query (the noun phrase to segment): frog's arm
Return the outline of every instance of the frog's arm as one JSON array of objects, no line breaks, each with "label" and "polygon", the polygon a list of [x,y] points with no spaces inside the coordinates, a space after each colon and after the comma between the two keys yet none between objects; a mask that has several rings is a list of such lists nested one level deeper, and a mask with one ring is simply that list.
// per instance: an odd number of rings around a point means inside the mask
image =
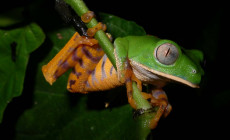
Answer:
[{"label": "frog's arm", "polygon": [[114,42],[115,49],[114,50],[116,61],[117,70],[118,78],[121,83],[125,83],[126,84],[127,94],[128,100],[131,106],[136,109],[137,107],[132,95],[133,94],[132,81],[131,76],[132,78],[132,72],[130,64],[129,66],[128,55],[128,46],[129,46],[128,42],[129,41],[124,38],[117,38]]},{"label": "frog's arm", "polygon": [[[114,45],[115,47],[114,52],[116,60],[117,72],[118,78],[121,83],[125,83],[127,90],[127,94],[128,100],[131,106],[135,109],[139,108],[138,107],[133,97],[133,93],[136,92],[140,92],[142,89],[142,85],[141,81],[137,79],[133,73],[132,68],[129,61],[128,57],[129,45],[129,40],[128,40],[125,38],[118,38],[114,41]],[[137,84],[137,89],[132,87],[132,84],[134,80]],[[135,91],[135,90],[139,90],[140,91]]]},{"label": "frog's arm", "polygon": [[127,60],[128,52],[129,41],[124,38],[117,38],[114,42],[115,49],[114,50],[116,60],[116,64],[117,68],[118,78],[121,83],[125,83],[125,66],[126,68],[128,64]]}]

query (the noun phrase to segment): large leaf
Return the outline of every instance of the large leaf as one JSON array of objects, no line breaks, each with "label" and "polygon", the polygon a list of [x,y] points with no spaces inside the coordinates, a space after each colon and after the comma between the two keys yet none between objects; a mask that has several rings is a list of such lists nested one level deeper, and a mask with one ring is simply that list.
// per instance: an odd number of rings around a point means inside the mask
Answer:
[{"label": "large leaf", "polygon": [[39,26],[33,23],[23,27],[11,30],[0,30],[0,75],[1,79],[0,84],[0,121],[2,120],[3,114],[4,111],[7,105],[12,99],[13,98],[18,96],[21,95],[21,94],[23,87],[24,80],[26,69],[29,58],[29,54],[41,45],[44,40],[45,36]]},{"label": "large leaf", "polygon": [[[61,29],[58,29],[53,32],[48,33],[48,37],[52,43],[44,43],[48,45],[54,44],[49,52],[46,50],[51,46],[44,46],[34,53],[38,55],[48,53],[44,59],[39,60],[36,72],[35,87],[31,94],[34,94],[34,101],[32,107],[24,112],[20,118],[16,126],[16,139],[60,139],[96,139],[100,140],[107,139],[142,139],[146,136],[142,136],[138,128],[138,126],[133,119],[133,115],[132,108],[127,104],[126,91],[123,89],[114,90],[100,93],[91,93],[87,95],[82,95],[70,93],[67,92],[66,88],[68,73],[67,73],[60,78],[51,86],[46,82],[42,74],[41,69],[42,65],[47,64],[63,46],[75,31],[71,28],[65,28]],[[108,30],[115,33],[117,29],[123,30],[123,35],[129,35],[136,30],[136,27],[141,28],[137,24],[118,18],[114,19],[112,15],[102,15],[107,21],[107,23],[114,23],[115,21],[119,21],[115,28],[108,26]],[[127,24],[129,24],[129,30],[123,29],[121,25]],[[105,109],[105,103],[107,102],[111,103],[109,107]],[[145,34],[143,29],[140,35]],[[111,34],[114,36],[120,36],[117,34]],[[30,61],[36,58],[33,56]]]},{"label": "large leaf", "polygon": [[144,28],[138,25],[133,21],[128,21],[119,17],[112,15],[111,15],[104,13],[100,13],[100,17],[102,18],[102,22],[107,25],[108,30],[107,31],[112,34],[114,38],[120,37],[124,37],[130,35],[146,35]]}]

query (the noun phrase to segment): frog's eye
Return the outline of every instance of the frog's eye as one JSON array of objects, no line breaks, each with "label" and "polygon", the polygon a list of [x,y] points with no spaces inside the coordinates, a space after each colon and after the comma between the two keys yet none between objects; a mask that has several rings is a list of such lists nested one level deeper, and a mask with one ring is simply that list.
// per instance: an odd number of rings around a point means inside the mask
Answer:
[{"label": "frog's eye", "polygon": [[159,62],[166,65],[170,65],[174,63],[177,59],[179,55],[179,53],[177,47],[172,44],[168,43],[165,43],[161,45],[156,49],[155,54],[155,56]]}]

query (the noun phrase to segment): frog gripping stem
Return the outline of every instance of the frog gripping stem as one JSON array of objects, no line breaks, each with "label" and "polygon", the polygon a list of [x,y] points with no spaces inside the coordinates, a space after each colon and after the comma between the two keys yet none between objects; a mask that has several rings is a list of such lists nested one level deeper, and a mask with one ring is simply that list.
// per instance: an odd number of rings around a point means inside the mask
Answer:
[{"label": "frog gripping stem", "polygon": [[[96,19],[94,18],[95,16],[93,12],[91,12],[82,0],[64,0],[67,4],[71,6],[74,11],[76,12],[79,17],[81,17],[82,21],[86,24],[87,28],[91,28],[95,27],[98,23]],[[96,33],[91,35],[94,35],[95,39],[97,39],[100,46],[103,50],[111,62],[115,69],[117,69],[116,66],[116,62],[115,57],[113,53],[114,49],[114,47],[110,40],[107,36],[103,30],[92,30]]]},{"label": "frog gripping stem", "polygon": [[87,31],[87,35],[91,37],[93,37],[96,33],[97,31],[101,30],[105,31],[106,29],[106,25],[100,22],[95,26],[93,27],[88,29]]},{"label": "frog gripping stem", "polygon": [[[95,26],[93,27],[88,29],[87,31],[87,35],[91,37],[93,37],[96,33],[97,31],[101,30],[105,31],[106,29],[106,25],[100,22]],[[81,20],[85,23],[89,23],[95,16],[94,12],[92,11],[88,11],[81,16]]]}]

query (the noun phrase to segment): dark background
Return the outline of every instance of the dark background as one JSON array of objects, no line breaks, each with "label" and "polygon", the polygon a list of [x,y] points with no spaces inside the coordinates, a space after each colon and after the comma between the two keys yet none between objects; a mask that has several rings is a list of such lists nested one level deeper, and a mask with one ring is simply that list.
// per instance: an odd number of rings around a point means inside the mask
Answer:
[{"label": "dark background", "polygon": [[[186,1],[182,2],[151,1],[147,0],[137,1],[130,1],[118,0],[114,1],[104,0],[84,0],[86,4],[92,11],[109,13],[116,15],[125,19],[134,21],[145,29],[148,34],[156,35],[160,38],[164,38],[173,40],[185,48],[193,48],[202,50],[205,55],[205,75],[203,78],[200,89],[193,89],[180,85],[175,84],[167,86],[165,90],[173,107],[172,113],[165,119],[161,120],[158,127],[154,130],[149,138],[152,139],[166,139],[170,138],[181,139],[186,139],[191,138],[198,139],[217,138],[221,139],[228,136],[230,99],[229,78],[229,42],[228,44],[229,36],[227,30],[227,20],[229,16],[227,13],[227,6],[222,3],[218,3],[215,1],[206,3],[201,1],[195,2],[196,1],[190,2]],[[19,1],[8,1],[0,6],[0,12],[5,11],[18,6],[26,6],[34,1],[25,0],[23,1],[17,0]],[[54,2],[50,0],[43,4],[44,8],[50,9],[51,12],[55,13],[54,8]],[[36,17],[31,18],[36,21]]]}]

